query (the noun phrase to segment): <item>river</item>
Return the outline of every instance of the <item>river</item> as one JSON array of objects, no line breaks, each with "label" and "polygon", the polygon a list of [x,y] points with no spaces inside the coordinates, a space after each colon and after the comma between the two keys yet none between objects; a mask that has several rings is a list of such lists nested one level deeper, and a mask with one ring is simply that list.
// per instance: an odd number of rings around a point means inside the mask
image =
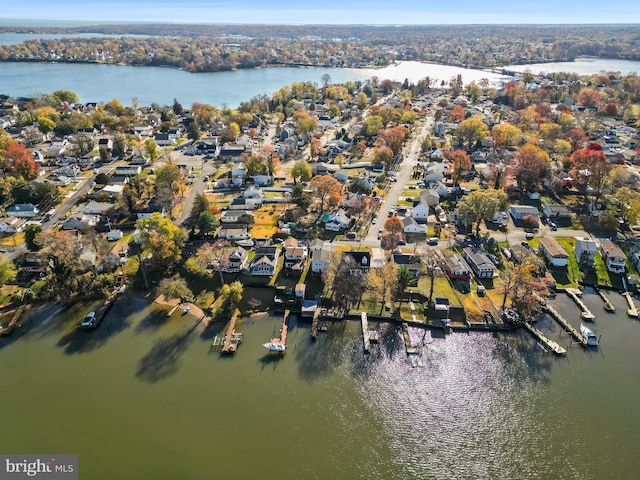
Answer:
[{"label": "river", "polygon": [[[210,344],[214,332],[202,330],[194,317],[176,314],[170,319],[138,297],[122,297],[96,332],[77,331],[73,324],[85,311],[52,307],[34,310],[29,321],[13,337],[0,339],[0,378],[3,412],[0,451],[4,453],[46,452],[79,454],[81,478],[102,479],[124,478],[191,479],[227,478],[336,479],[465,479],[494,478],[633,479],[639,467],[640,417],[635,413],[640,384],[637,366],[640,361],[640,322],[627,319],[624,299],[617,294],[609,294],[619,313],[606,314],[598,297],[589,293],[583,299],[597,316],[594,328],[602,340],[599,349],[584,349],[575,344],[546,316],[537,325],[570,350],[565,359],[543,352],[528,334],[457,333],[449,335],[412,329],[410,334],[420,346],[423,368],[411,368],[396,326],[380,325],[383,340],[364,356],[359,322],[334,323],[314,344],[309,339],[309,323],[293,324],[288,337],[289,350],[283,357],[271,355],[261,346],[278,328],[278,317],[243,318],[237,328],[245,338],[234,358],[222,357]],[[577,309],[565,295],[559,295],[553,304],[571,319],[579,323]]]}]

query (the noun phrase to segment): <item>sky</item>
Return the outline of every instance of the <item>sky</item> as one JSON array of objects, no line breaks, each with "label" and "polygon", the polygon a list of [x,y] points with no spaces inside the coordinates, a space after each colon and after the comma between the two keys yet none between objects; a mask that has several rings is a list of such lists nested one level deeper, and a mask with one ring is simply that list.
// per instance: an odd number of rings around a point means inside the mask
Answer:
[{"label": "sky", "polygon": [[[92,23],[127,22],[215,23],[284,24],[487,24],[529,24],[640,23],[640,0],[582,1],[566,0],[404,0],[399,2],[375,0],[323,0],[311,2],[307,0],[241,0],[237,1],[177,0],[0,0],[0,24],[11,25],[13,19],[64,20],[85,21]],[[21,21],[12,24],[26,24]]]}]

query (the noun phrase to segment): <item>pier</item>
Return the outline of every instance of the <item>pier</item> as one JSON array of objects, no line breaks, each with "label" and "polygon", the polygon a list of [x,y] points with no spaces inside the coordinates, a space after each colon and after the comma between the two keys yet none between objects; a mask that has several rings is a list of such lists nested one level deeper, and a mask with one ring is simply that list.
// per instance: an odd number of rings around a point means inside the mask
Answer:
[{"label": "pier", "polygon": [[288,323],[290,312],[290,310],[285,310],[283,317],[282,325],[280,331],[280,337],[272,337],[270,342],[274,346],[282,346],[276,350],[274,349],[272,350],[279,351],[284,351],[286,348],[286,341],[288,329]]},{"label": "pier", "polygon": [[317,308],[313,315],[311,331],[311,339],[315,341],[317,336],[318,330],[318,324],[319,320],[320,308]]},{"label": "pier", "polygon": [[639,317],[636,305],[635,304],[630,293],[627,291],[621,294],[626,298],[629,308],[627,311],[627,315],[632,318],[637,318]]},{"label": "pier", "polygon": [[562,347],[555,341],[546,337],[543,333],[528,323],[523,321],[523,327],[533,335],[545,348],[545,349],[550,351],[557,355],[565,355],[567,350]]},{"label": "pier", "polygon": [[361,322],[363,338],[364,350],[365,354],[369,352],[370,344],[369,331],[368,326],[367,313],[362,311],[361,316]]},{"label": "pier", "polygon": [[604,309],[608,312],[615,312],[615,307],[610,301],[608,297],[604,291],[599,288],[595,288],[596,291],[603,301],[604,303]]},{"label": "pier", "polygon": [[568,332],[569,332],[576,341],[582,345],[587,345],[581,334],[574,326],[569,323],[567,319],[562,316],[556,309],[547,303],[546,303],[544,307],[549,314]]},{"label": "pier", "polygon": [[419,353],[416,347],[412,346],[408,328],[408,322],[402,322],[403,337],[404,337],[406,352],[413,367],[422,367],[422,362],[420,358]]},{"label": "pier", "polygon": [[223,340],[223,345],[221,351],[223,353],[236,353],[238,345],[242,340],[242,333],[235,333],[235,326],[238,316],[237,310],[233,315],[229,323],[226,334]]},{"label": "pier", "polygon": [[568,288],[565,291],[567,294],[581,310],[581,318],[586,321],[595,321],[595,316],[586,306],[579,297],[582,296],[582,292],[578,289]]}]

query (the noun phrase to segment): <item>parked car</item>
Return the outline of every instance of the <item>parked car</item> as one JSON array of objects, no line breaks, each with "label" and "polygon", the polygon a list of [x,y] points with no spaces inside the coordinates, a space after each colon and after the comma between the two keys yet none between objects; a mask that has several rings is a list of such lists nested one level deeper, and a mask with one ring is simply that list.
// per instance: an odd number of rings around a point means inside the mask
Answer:
[{"label": "parked car", "polygon": [[382,236],[382,230],[379,230],[378,232],[377,239],[380,240]]},{"label": "parked car", "polygon": [[437,246],[439,241],[440,240],[436,237],[432,237],[427,240],[427,244],[431,246]]},{"label": "parked car", "polygon": [[532,232],[526,232],[525,237],[528,240],[532,240],[534,237],[534,233]]},{"label": "parked car", "polygon": [[349,231],[345,233],[347,239],[351,239],[352,240],[356,238],[356,232],[350,231]]},{"label": "parked car", "polygon": [[377,223],[377,219],[375,216],[372,221],[372,224],[376,224]]}]

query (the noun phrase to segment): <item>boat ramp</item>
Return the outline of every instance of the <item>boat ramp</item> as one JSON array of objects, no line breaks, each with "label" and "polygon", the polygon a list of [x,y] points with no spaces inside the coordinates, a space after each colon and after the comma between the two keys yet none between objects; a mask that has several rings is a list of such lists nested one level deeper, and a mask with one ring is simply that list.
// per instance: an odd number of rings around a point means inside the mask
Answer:
[{"label": "boat ramp", "polygon": [[573,288],[568,288],[564,290],[567,294],[581,310],[581,318],[586,321],[595,321],[595,316],[585,305],[580,298],[582,294],[581,290]]}]

